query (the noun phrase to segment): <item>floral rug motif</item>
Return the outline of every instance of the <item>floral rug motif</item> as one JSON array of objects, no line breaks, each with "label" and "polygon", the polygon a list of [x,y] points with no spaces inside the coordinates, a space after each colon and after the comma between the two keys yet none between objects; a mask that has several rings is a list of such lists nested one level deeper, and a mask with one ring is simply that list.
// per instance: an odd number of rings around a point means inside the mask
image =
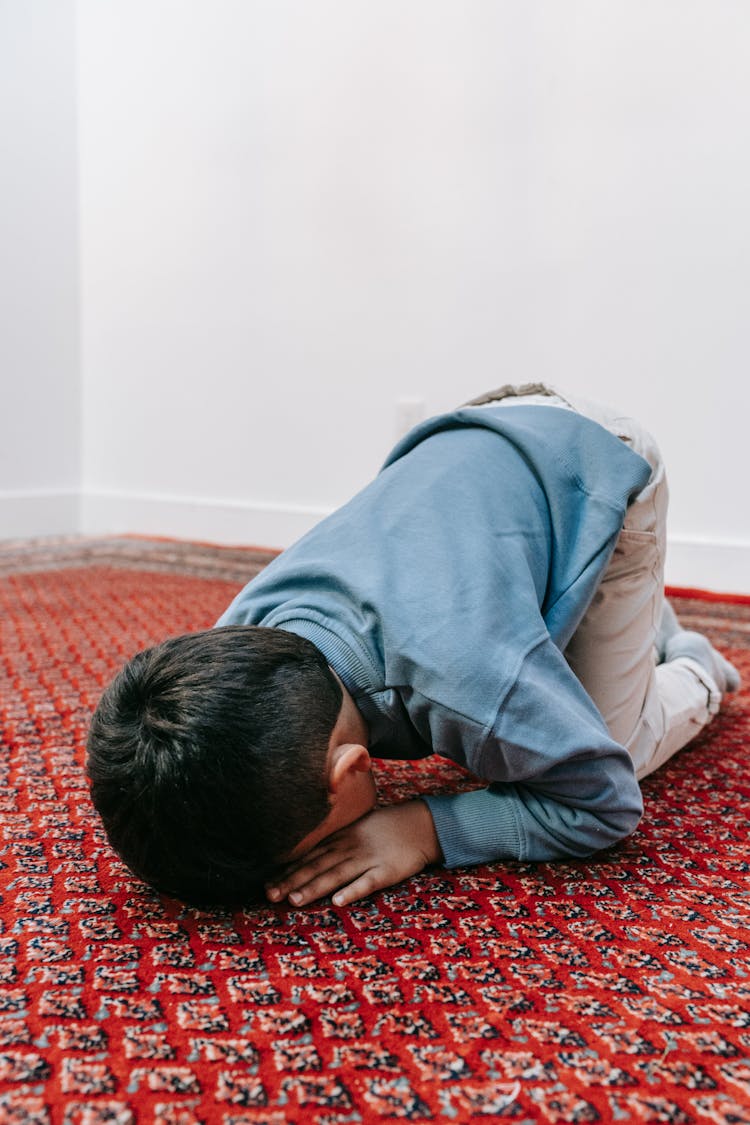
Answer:
[{"label": "floral rug motif", "polygon": [[[681,620],[709,635],[741,669],[745,684],[703,736],[644,784],[646,816],[631,839],[594,861],[540,865],[502,863],[451,872],[433,869],[356,907],[202,913],[155,894],[131,876],[109,849],[89,799],[83,766],[88,719],[102,689],[125,658],[166,636],[210,626],[243,582],[274,555],[270,552],[134,539],[52,540],[0,545],[0,1122],[18,1125],[213,1125],[336,1125],[391,1121],[636,1122],[750,1124],[750,599],[671,594]],[[376,771],[382,800],[471,786],[471,778],[435,756],[417,763],[382,762]]]}]

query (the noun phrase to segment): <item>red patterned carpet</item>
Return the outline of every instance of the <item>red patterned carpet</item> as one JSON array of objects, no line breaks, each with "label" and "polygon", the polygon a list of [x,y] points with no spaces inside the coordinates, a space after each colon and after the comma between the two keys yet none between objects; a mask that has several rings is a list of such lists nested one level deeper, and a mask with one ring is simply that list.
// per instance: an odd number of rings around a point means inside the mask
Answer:
[{"label": "red patterned carpet", "polygon": [[[0,912],[0,1123],[282,1125],[507,1118],[515,1122],[662,1122],[731,1125],[750,1122],[750,794],[748,690],[731,699],[707,735],[644,785],[647,815],[634,837],[596,862],[538,866],[503,864],[449,873],[435,869],[356,908],[202,914],[155,895],[132,878],[108,849],[90,804],[82,767],[88,718],[102,688],[125,657],[164,636],[208,626],[267,554],[133,539],[0,545]],[[674,599],[680,616],[724,648],[750,681],[750,600]],[[383,764],[377,779],[384,799],[468,783],[454,767],[437,758],[417,765]]]}]

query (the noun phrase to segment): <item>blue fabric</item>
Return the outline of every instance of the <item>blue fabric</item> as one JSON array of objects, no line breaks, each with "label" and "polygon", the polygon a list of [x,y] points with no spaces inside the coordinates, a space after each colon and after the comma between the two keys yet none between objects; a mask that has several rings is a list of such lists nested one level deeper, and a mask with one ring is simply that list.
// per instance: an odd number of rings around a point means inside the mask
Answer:
[{"label": "blue fabric", "polygon": [[290,629],[315,643],[350,691],[370,728],[370,751],[376,756],[414,758],[436,751],[466,766],[489,784],[477,792],[428,798],[447,866],[505,858],[536,860],[587,855],[630,834],[642,814],[642,801],[629,754],[609,737],[604,721],[564,660],[563,650],[583,616],[610,557],[630,499],[648,482],[650,466],[603,427],[571,411],[538,405],[464,409],[422,423],[397,446],[374,481],[275,560],[242,590],[217,625],[242,623]]}]

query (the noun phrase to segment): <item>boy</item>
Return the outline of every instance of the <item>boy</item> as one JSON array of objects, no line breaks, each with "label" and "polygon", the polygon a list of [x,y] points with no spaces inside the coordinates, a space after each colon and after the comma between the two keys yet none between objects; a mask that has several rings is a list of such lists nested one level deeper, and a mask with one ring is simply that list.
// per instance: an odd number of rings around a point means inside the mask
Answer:
[{"label": "boy", "polygon": [[[171,640],[134,658],[102,696],[90,732],[88,766],[93,796],[113,845],[135,872],[164,891],[200,903],[239,903],[264,889],[270,901],[303,905],[331,893],[337,906],[350,903],[439,861],[452,866],[503,859],[540,860],[587,856],[633,833],[643,810],[638,782],[693,738],[716,713],[723,693],[738,688],[738,673],[700,634],[683,631],[662,596],[667,487],[657,446],[633,420],[541,385],[506,387],[417,427],[398,444],[375,481],[273,562],[241,591],[213,630]],[[465,765],[488,784],[485,789],[377,808],[369,756],[418,758],[435,750]]]}]

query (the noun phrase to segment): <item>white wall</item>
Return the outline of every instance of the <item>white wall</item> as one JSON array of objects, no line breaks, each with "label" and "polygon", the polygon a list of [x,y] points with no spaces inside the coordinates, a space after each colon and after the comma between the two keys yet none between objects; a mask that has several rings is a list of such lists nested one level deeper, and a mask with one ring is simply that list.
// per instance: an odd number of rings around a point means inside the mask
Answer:
[{"label": "white wall", "polygon": [[81,481],[81,393],[79,352],[79,308],[74,8],[72,0],[0,0],[0,538],[77,530]]},{"label": "white wall", "polygon": [[398,399],[416,397],[432,413],[472,392],[509,379],[552,379],[637,412],[659,433],[672,469],[672,580],[750,589],[750,522],[739,496],[747,470],[749,234],[750,163],[746,141],[750,74],[750,13],[741,1],[558,2],[289,0],[107,4],[80,0],[86,526],[284,544],[369,478],[395,435]]},{"label": "white wall", "polygon": [[377,0],[78,0],[78,49],[84,435],[83,529],[92,532],[130,530],[282,546],[370,478],[396,434],[399,399],[418,398],[430,414],[486,386],[514,379],[549,379],[636,412],[659,434],[672,472],[671,582],[750,591],[750,517],[742,496],[747,472],[749,243],[750,151],[746,142],[750,78],[750,9],[740,0],[549,0]]}]

